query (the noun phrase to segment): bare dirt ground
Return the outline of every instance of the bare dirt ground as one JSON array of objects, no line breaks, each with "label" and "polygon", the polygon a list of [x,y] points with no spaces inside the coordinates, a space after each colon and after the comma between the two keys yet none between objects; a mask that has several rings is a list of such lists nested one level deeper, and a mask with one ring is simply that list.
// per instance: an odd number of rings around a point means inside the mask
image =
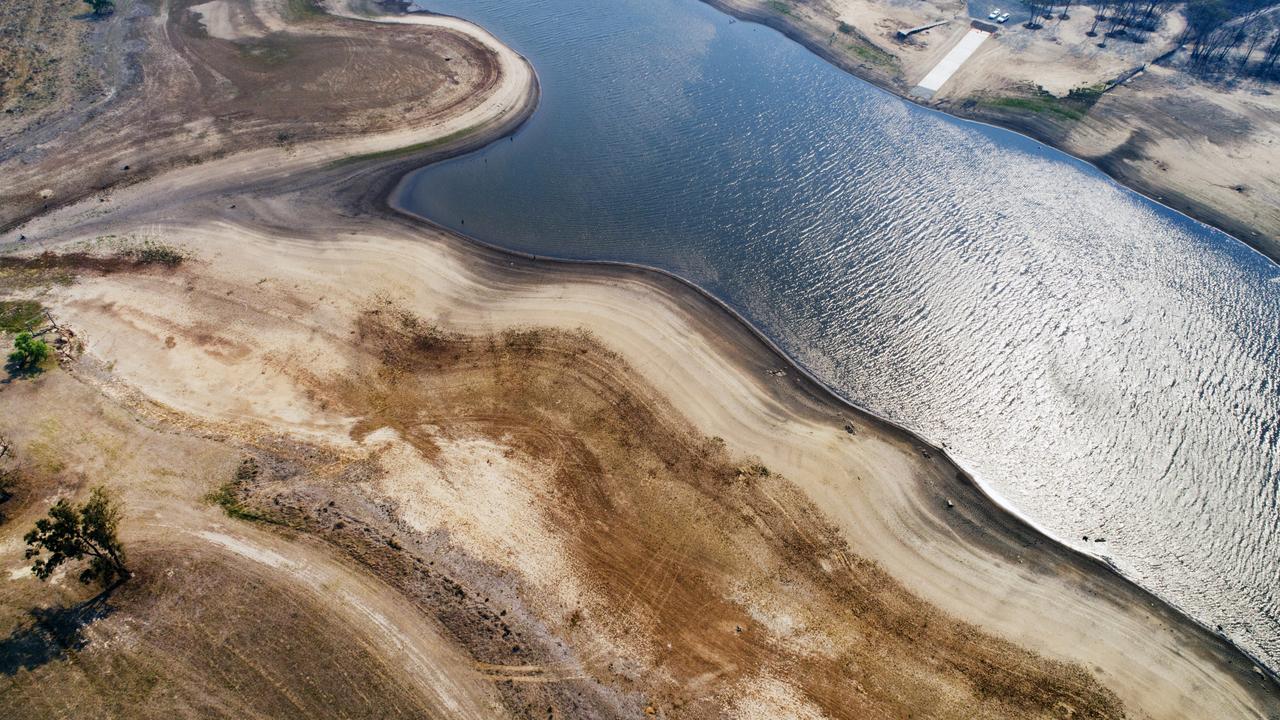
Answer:
[{"label": "bare dirt ground", "polygon": [[[584,333],[520,328],[482,337],[449,333],[377,296],[319,343],[338,364],[297,363],[280,353],[271,375],[318,412],[297,416],[312,437],[275,432],[283,387],[261,405],[243,406],[230,396],[212,421],[172,413],[123,387],[96,355],[3,389],[4,432],[19,448],[29,495],[69,493],[105,478],[130,507],[129,543],[141,576],[103,598],[87,599],[64,574],[53,585],[63,605],[22,613],[49,593],[24,571],[13,535],[48,504],[32,497],[0,532],[6,548],[5,612],[14,628],[0,646],[9,677],[3,697],[36,717],[68,716],[95,705],[100,712],[215,715],[447,715],[384,655],[421,623],[433,620],[462,651],[444,671],[500,694],[504,708],[519,716],[628,716],[653,708],[674,717],[730,716],[733,707],[793,709],[797,703],[831,718],[919,712],[931,717],[1055,717],[1061,705],[1085,717],[1119,717],[1119,701],[1080,668],[1046,660],[947,616],[908,592],[877,565],[859,557],[794,486],[756,461],[731,455],[722,440],[701,436],[614,354]],[[307,295],[188,270],[103,271],[77,259],[70,303],[89,325],[122,321],[171,355],[195,351],[209,381],[223,384],[263,364],[259,352],[217,329],[235,315],[249,335],[260,335]],[[333,621],[372,602],[362,590],[340,593],[334,561],[296,532],[316,535],[402,593],[385,614],[394,643],[366,623]],[[261,518],[281,536],[226,517],[206,499],[220,490],[234,499],[237,514]],[[181,291],[181,309],[157,315],[144,295]],[[298,340],[278,326],[265,345]],[[90,691],[109,673],[110,691]],[[335,421],[327,434],[314,419]]]},{"label": "bare dirt ground", "polygon": [[[6,716],[384,717],[1252,717],[1280,713],[1278,689],[1234,649],[1094,562],[1058,547],[991,504],[957,469],[917,439],[835,402],[724,310],[681,283],[643,270],[543,263],[487,251],[385,208],[398,173],[426,156],[392,157],[405,144],[437,156],[503,134],[531,112],[536,81],[518,56],[493,43],[500,74],[492,88],[448,118],[364,135],[255,149],[167,171],[160,177],[43,213],[0,239],[25,251],[0,263],[1,300],[39,300],[83,348],[43,374],[0,383],[0,432],[14,440],[24,485],[0,531],[0,704]],[[55,497],[107,484],[127,506],[121,532],[139,577],[97,600],[65,575],[43,585],[26,573],[19,536]],[[186,253],[180,265],[135,262],[126,250],[148,240]],[[205,7],[215,36],[254,32],[230,7]],[[484,32],[453,20],[397,17],[491,44]]]},{"label": "bare dirt ground", "polygon": [[[53,65],[55,69],[31,74],[22,85],[44,88],[29,102],[20,94],[12,98],[21,122],[4,124],[0,141],[0,169],[7,179],[0,191],[0,227],[10,229],[39,212],[124,183],[135,182],[180,163],[196,165],[234,150],[273,145],[285,148],[314,139],[377,132],[458,115],[465,106],[493,89],[498,63],[490,50],[465,35],[409,26],[399,33],[380,32],[369,23],[322,16],[310,0],[252,3],[247,0],[171,1],[121,0],[114,16],[98,19],[64,13],[49,21],[14,24],[22,35],[6,39],[5,47],[48,47],[18,67]],[[47,15],[76,3],[32,3],[4,0],[0,11],[14,16],[23,8],[45,7]],[[94,89],[78,89],[77,63],[104,68],[120,65],[119,72],[97,71]],[[62,27],[57,44],[44,41],[50,23]]]},{"label": "bare dirt ground", "polygon": [[[1280,94],[1275,86],[1245,79],[1212,83],[1198,79],[1182,70],[1185,52],[1170,54],[1185,23],[1179,12],[1170,12],[1162,26],[1141,45],[1117,37],[1102,48],[1084,34],[1093,22],[1094,7],[1073,4],[1067,20],[1045,20],[1043,29],[1028,30],[1015,21],[1001,27],[928,103],[947,112],[1015,129],[1094,163],[1126,185],[1238,237],[1274,259],[1280,259],[1280,174],[1275,138],[1280,137]],[[905,96],[969,28],[968,4],[949,0],[906,2],[896,0],[706,0],[726,11],[774,26],[850,72]],[[897,30],[946,19],[949,23],[900,41]],[[1109,88],[1099,97],[1069,97],[1070,91]]]},{"label": "bare dirt ground", "polygon": [[[222,477],[232,478],[241,456],[225,439],[182,432],[171,425],[152,423],[107,398],[86,379],[55,370],[37,379],[5,386],[3,432],[17,443],[28,499],[0,527],[4,561],[0,600],[4,629],[0,644],[0,701],[6,717],[491,717],[498,703],[491,689],[467,677],[452,678],[449,670],[467,667],[433,625],[404,608],[390,588],[335,561],[325,549],[233,522],[204,498]],[[63,572],[46,585],[32,578],[21,559],[19,535],[58,496],[72,496],[91,483],[108,485],[129,507],[123,536],[136,577],[115,590],[96,596]]]},{"label": "bare dirt ground", "polygon": [[[381,617],[429,623],[464,660],[449,667],[459,687],[490,686],[505,714],[545,717],[656,715],[671,717],[829,716],[1120,717],[1231,716],[1271,711],[1279,699],[1241,656],[1101,568],[1059,549],[995,509],[946,462],[908,436],[833,404],[742,328],[681,286],[639,272],[548,266],[480,252],[407,221],[362,212],[351,169],[332,168],[326,181],[235,195],[222,185],[171,198],[185,208],[180,222],[167,204],[148,208],[145,185],[125,190],[112,217],[83,217],[59,235],[73,249],[111,229],[146,228],[188,248],[194,257],[175,270],[91,272],[26,284],[87,344],[68,381],[141,426],[223,447],[216,462],[191,461],[180,477],[85,470],[86,477],[110,476],[131,507],[128,540],[182,533],[221,558],[299,572],[326,558],[395,593]],[[86,406],[16,381],[0,392],[0,403]],[[26,457],[56,458],[22,422],[11,430]],[[229,498],[240,520],[224,517],[204,499],[217,491]],[[92,446],[57,428],[43,432],[87,453]],[[115,645],[88,643],[76,653],[112,653]],[[68,667],[51,662],[32,672],[57,673]],[[307,690],[282,679],[281,694]],[[19,565],[13,543],[1,563]],[[336,613],[347,601],[328,595]]]}]

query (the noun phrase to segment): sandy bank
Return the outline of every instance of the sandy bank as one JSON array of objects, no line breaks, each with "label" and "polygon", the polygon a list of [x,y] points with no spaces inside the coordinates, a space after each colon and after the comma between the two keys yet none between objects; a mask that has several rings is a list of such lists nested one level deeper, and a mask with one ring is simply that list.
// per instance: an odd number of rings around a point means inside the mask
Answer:
[{"label": "sandy bank", "polygon": [[59,313],[91,339],[91,352],[112,365],[123,380],[178,411],[222,421],[261,423],[304,436],[342,438],[350,422],[313,405],[285,372],[238,377],[222,355],[253,337],[313,369],[333,367],[334,358],[308,338],[373,295],[387,295],[461,333],[531,325],[588,329],[619,354],[704,434],[722,437],[731,450],[760,460],[795,483],[859,553],[876,560],[912,591],[953,615],[1054,658],[1081,662],[1130,707],[1152,717],[1232,717],[1276,711],[1275,688],[1241,654],[1098,564],[1055,545],[993,505],[935,451],[902,432],[844,406],[800,374],[737,319],[678,281],[641,269],[548,263],[496,253],[380,209],[377,200],[395,178],[369,189],[369,167],[332,168],[303,179],[260,174],[251,196],[235,191],[238,180],[207,172],[203,184],[174,181],[175,192],[160,201],[141,189],[122,191],[111,219],[78,218],[74,209],[40,220],[41,234],[71,239],[142,228],[179,238],[202,255],[201,276],[244,292],[244,284],[263,281],[295,298],[291,308],[267,310],[262,318],[236,314],[241,332],[224,320],[210,326],[226,343],[168,349],[148,307],[169,306],[180,324],[199,320],[200,307],[184,309],[181,287],[84,284],[54,297]]}]

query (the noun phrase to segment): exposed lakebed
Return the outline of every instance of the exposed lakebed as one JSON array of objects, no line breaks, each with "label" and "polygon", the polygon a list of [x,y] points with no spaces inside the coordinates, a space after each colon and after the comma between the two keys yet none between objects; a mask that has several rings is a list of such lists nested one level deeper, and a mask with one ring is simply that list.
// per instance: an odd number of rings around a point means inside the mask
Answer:
[{"label": "exposed lakebed", "polygon": [[637,262],[670,270],[728,302],[842,395],[941,444],[992,491],[1062,541],[1108,557],[1127,574],[1276,666],[1280,664],[1280,461],[1280,268],[1234,239],[1123,189],[1091,167],[1018,135],[921,109],[845,74],[774,31],[732,19],[694,0],[542,0],[442,0],[425,8],[478,22],[531,60],[542,82],[542,106],[515,137],[417,172],[404,184],[401,203],[444,225],[500,246],[555,257]]}]

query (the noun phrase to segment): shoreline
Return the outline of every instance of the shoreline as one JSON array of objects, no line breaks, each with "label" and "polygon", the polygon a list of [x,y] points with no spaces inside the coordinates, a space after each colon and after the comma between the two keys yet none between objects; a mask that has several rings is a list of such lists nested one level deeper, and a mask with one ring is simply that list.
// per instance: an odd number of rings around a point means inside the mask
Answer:
[{"label": "shoreline", "polygon": [[[630,273],[672,284],[679,289],[674,293],[654,282],[655,291],[674,296],[679,292],[691,294],[690,298],[677,298],[692,316],[704,311],[722,316],[726,322],[736,325],[763,346],[761,350],[813,387],[805,389],[820,401],[829,403],[850,413],[870,419],[887,431],[900,434],[912,441],[925,446],[955,468],[958,474],[955,480],[962,486],[972,488],[984,498],[997,520],[1011,522],[1025,532],[1041,537],[1060,551],[1083,563],[1088,563],[1093,571],[1116,580],[1190,624],[1230,650],[1246,658],[1280,689],[1280,674],[1259,658],[1193,616],[1173,602],[1142,586],[1105,557],[1073,547],[1045,529],[1005,500],[957,461],[940,443],[904,423],[888,418],[845,397],[786,353],[775,341],[720,298],[689,280],[663,268],[622,261],[574,259],[535,254],[503,247],[448,228],[403,206],[397,199],[411,171],[402,174],[382,196],[387,208],[461,244],[492,255],[497,259],[518,259],[529,263],[536,270],[540,264],[578,269],[588,276],[597,270],[603,280],[611,270]],[[419,168],[479,149],[446,150],[427,158]],[[518,124],[509,132],[493,139],[499,139],[520,129]],[[693,308],[694,303],[705,303],[705,308]]]},{"label": "shoreline", "polygon": [[[1171,600],[1148,589],[1124,573],[1122,569],[1104,556],[1074,547],[1041,526],[1006,500],[952,457],[942,443],[903,422],[886,417],[847,398],[786,353],[775,341],[726,302],[693,282],[663,268],[623,261],[562,258],[516,250],[483,240],[440,224],[405,207],[401,201],[405,184],[413,173],[421,168],[475,151],[517,132],[536,110],[540,97],[540,87],[534,87],[535,97],[528,114],[513,122],[511,126],[482,141],[477,137],[459,147],[446,147],[415,158],[409,168],[387,169],[385,176],[391,180],[375,202],[383,204],[393,212],[413,219],[444,235],[502,257],[517,258],[535,263],[602,269],[617,268],[651,274],[672,282],[689,291],[748,332],[789,369],[801,375],[834,403],[926,445],[930,452],[940,455],[963,475],[963,481],[977,490],[998,511],[1067,552],[1096,565],[1097,570],[1113,575],[1248,659],[1280,688],[1280,671],[1197,618]],[[826,60],[861,79],[926,109],[948,115],[962,121],[995,127],[1020,134],[1047,145],[1075,160],[1095,168],[1123,187],[1139,193],[1153,202],[1199,222],[1205,221],[1166,204],[1122,182],[1093,162],[1076,156],[1028,133],[982,120],[955,115],[919,102],[843,67],[789,32],[730,9],[725,0],[701,0],[731,16],[772,27]],[[1224,230],[1222,230],[1247,247],[1273,262],[1280,262],[1259,248]],[[455,19],[471,23],[464,18],[417,9],[408,14]],[[536,68],[529,62],[537,85]]]},{"label": "shoreline", "polygon": [[[439,227],[393,206],[393,196],[410,169],[468,152],[517,131],[536,108],[539,95],[535,73],[531,75],[520,107],[478,130],[425,152],[409,150],[392,160],[367,160],[338,168],[327,165],[324,152],[285,167],[267,167],[249,183],[236,175],[237,156],[204,169],[212,178],[179,186],[174,194],[198,201],[222,197],[219,192],[250,197],[255,190],[320,188],[314,199],[340,201],[323,204],[338,215],[335,226],[346,218],[383,219],[398,236],[385,233],[387,242],[445,248],[472,272],[498,286],[553,288],[586,286],[610,294],[614,285],[640,287],[638,294],[658,310],[665,297],[698,333],[694,343],[704,343],[729,360],[721,372],[740,376],[751,391],[815,425],[836,423],[848,412],[864,419],[906,451],[925,446],[939,457],[928,464],[935,472],[912,489],[915,506],[862,509],[862,513],[901,510],[918,522],[917,532],[937,531],[935,540],[949,542],[951,533],[966,540],[975,558],[981,552],[997,560],[990,568],[1018,560],[1028,547],[1046,582],[1094,585],[1111,601],[1136,613],[1145,602],[1175,630],[1189,632],[1184,649],[1217,661],[1223,677],[1251,677],[1248,668],[1227,669],[1233,655],[1255,660],[1245,651],[1130,580],[1104,560],[1061,544],[1001,503],[923,436],[849,403],[781,352],[774,342],[713,295],[671,273],[638,265],[592,261],[562,260],[505,250]],[[132,222],[126,201],[121,216],[78,221],[72,208],[41,216],[42,223],[88,229]],[[192,206],[193,225],[204,215],[234,231],[237,218],[225,210],[214,210]],[[319,248],[338,243],[336,229],[309,229],[305,225],[297,230]],[[1255,699],[1276,704],[1276,675],[1258,662],[1272,686],[1256,691]],[[262,221],[278,228],[287,227],[291,208],[283,206]],[[779,362],[796,373],[770,385],[763,370],[776,368]],[[133,209],[139,221],[173,200]],[[1062,580],[1060,564],[1081,577]],[[642,333],[645,328],[616,327],[616,333]],[[861,539],[874,537],[876,530],[855,529]],[[353,187],[352,177],[372,180],[365,187]],[[941,507],[941,497],[956,500],[955,509]],[[607,306],[592,309],[601,318]],[[942,495],[929,482],[942,484]],[[142,194],[132,188],[121,195]],[[332,199],[323,191],[332,187]]]},{"label": "shoreline", "polygon": [[1023,136],[1090,166],[1118,185],[1178,214],[1224,233],[1275,264],[1280,265],[1280,238],[1269,238],[1259,234],[1247,224],[1210,205],[1188,199],[1167,189],[1158,194],[1157,189],[1131,174],[1120,172],[1112,153],[1097,159],[1084,158],[1064,148],[1029,118],[1025,122],[1010,118],[986,117],[964,113],[959,106],[941,107],[922,101],[902,88],[863,70],[844,56],[828,51],[820,39],[780,14],[760,12],[739,6],[732,0],[698,0],[731,17],[767,27],[800,45],[827,63],[873,86],[921,108],[961,121],[997,128]]}]

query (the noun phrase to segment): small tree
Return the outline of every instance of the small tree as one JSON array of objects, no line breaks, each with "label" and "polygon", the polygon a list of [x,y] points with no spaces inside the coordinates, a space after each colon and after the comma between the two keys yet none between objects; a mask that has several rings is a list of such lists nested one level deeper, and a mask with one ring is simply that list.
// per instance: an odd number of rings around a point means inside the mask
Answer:
[{"label": "small tree", "polygon": [[14,344],[15,349],[8,357],[9,361],[20,370],[26,370],[37,366],[45,360],[50,354],[50,349],[47,343],[34,337],[30,332],[22,332],[16,336]]},{"label": "small tree", "polygon": [[[50,510],[47,517],[37,521],[34,529],[23,537],[27,545],[26,558],[36,558],[31,571],[40,579],[45,580],[61,565],[70,560],[90,559],[88,566],[79,576],[80,582],[87,584],[96,581],[108,586],[131,576],[125,565],[124,552],[116,534],[120,513],[119,507],[105,489],[100,486],[93,489],[88,500],[78,507],[60,499]],[[47,552],[49,557],[40,557]]]}]

